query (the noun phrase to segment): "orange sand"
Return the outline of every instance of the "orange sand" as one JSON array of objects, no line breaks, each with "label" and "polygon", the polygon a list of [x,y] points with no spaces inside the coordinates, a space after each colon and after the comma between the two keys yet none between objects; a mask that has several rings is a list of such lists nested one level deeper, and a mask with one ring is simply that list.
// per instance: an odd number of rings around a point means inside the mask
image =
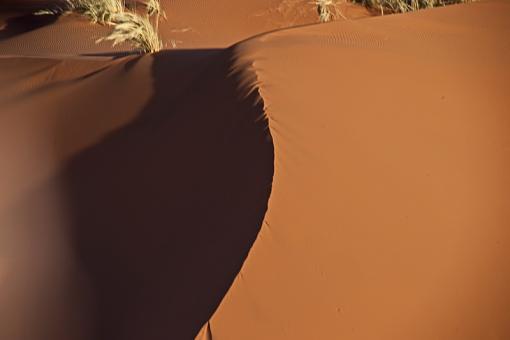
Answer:
[{"label": "orange sand", "polygon": [[0,21],[0,117],[0,339],[24,340],[255,339],[308,339],[469,340],[510,338],[510,207],[510,110],[507,89],[510,78],[510,2],[494,0],[369,19],[367,10],[352,5],[342,8],[351,20],[316,25],[316,15],[308,1],[252,0],[240,5],[234,1],[162,1],[169,18],[161,27],[165,43],[177,42],[177,48],[146,56],[129,55],[129,46],[114,48],[94,41],[109,30],[71,14],[35,25],[27,9],[39,1],[8,2]]}]

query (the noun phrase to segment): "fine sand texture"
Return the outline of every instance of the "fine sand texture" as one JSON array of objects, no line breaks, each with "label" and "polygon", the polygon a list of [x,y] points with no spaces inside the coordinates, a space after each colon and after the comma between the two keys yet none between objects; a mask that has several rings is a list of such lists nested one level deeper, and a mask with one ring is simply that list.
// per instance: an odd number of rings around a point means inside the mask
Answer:
[{"label": "fine sand texture", "polygon": [[110,30],[72,14],[34,18],[33,11],[55,2],[40,0],[7,1],[0,15],[0,286],[0,339],[16,340],[235,340],[310,339],[453,340],[510,339],[510,98],[510,1],[490,0],[405,14],[370,18],[368,10],[348,3],[341,8],[348,19],[320,25],[310,1],[288,0],[206,1],[162,0],[168,19],[160,27],[167,49],[152,55],[137,56],[127,44],[114,47],[94,42]]}]

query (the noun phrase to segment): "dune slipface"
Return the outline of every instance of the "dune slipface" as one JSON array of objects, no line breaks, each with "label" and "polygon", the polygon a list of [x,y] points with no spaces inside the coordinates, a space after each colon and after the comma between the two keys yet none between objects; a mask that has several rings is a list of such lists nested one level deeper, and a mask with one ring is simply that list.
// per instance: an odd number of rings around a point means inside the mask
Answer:
[{"label": "dune slipface", "polygon": [[[510,4],[504,0],[484,1],[414,13],[319,24],[309,1],[249,1],[241,6],[236,1],[161,1],[169,19],[160,25],[164,43],[180,48],[143,56],[133,54],[130,47],[94,43],[111,30],[72,14],[34,19],[33,11],[56,1],[9,1],[0,15],[0,299],[0,339],[22,340],[299,339],[475,340],[510,338],[510,268],[506,263],[510,255],[510,114],[507,85],[510,80]],[[368,16],[366,9],[345,4],[343,14],[352,19]]]}]

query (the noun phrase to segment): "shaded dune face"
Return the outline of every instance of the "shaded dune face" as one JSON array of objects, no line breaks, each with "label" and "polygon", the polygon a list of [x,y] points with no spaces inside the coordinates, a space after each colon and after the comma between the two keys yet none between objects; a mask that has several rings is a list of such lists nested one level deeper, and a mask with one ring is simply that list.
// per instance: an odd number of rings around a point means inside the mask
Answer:
[{"label": "shaded dune face", "polygon": [[64,6],[67,0],[2,0],[2,9],[13,10],[25,9],[29,9],[50,8],[58,6]]},{"label": "shaded dune face", "polygon": [[[77,260],[89,277],[94,295],[95,339],[191,339],[212,314],[232,282],[257,235],[267,206],[273,169],[273,152],[265,120],[258,120],[263,113],[261,103],[255,104],[257,93],[241,99],[235,76],[227,78],[229,63],[220,54],[212,67],[192,85],[174,106],[167,106],[166,93],[173,80],[164,69],[174,61],[172,53],[156,55],[153,66],[155,94],[138,121],[106,138],[102,143],[75,157],[59,178],[64,184],[71,207],[73,238]],[[185,52],[177,52],[177,58],[189,58]]]},{"label": "shaded dune face", "polygon": [[19,16],[8,18],[2,26],[4,27],[0,31],[0,41],[9,39],[28,32],[36,30],[46,25],[51,24],[57,20],[58,16],[56,15],[46,15],[24,14]]},{"label": "shaded dune face", "polygon": [[[130,123],[106,134],[95,144],[80,149],[66,159],[58,160],[52,176],[41,185],[28,191],[10,212],[10,217],[0,216],[0,222],[30,233],[48,227],[44,243],[54,254],[41,261],[41,266],[52,270],[30,273],[32,261],[22,261],[31,250],[27,245],[2,256],[12,260],[9,268],[18,265],[18,272],[27,272],[19,279],[26,285],[20,295],[33,294],[33,299],[26,304],[33,307],[41,301],[47,306],[65,304],[58,308],[27,308],[21,318],[38,329],[28,333],[22,329],[23,320],[6,334],[11,339],[74,339],[79,334],[88,334],[88,339],[192,339],[211,316],[237,274],[258,232],[267,206],[273,172],[273,147],[263,114],[263,105],[257,92],[248,93],[245,89],[243,75],[232,71],[232,53],[228,50],[166,51],[157,55],[127,60],[116,66],[127,72],[150,65],[153,91],[149,101]],[[72,123],[68,113],[56,117],[55,143],[52,152],[57,158],[69,154],[70,144],[76,143],[67,131]],[[79,99],[93,117],[101,108],[101,103],[91,103],[89,97]],[[56,269],[50,262],[68,257],[66,265]],[[19,299],[4,298],[12,309],[22,303]],[[59,324],[70,325],[72,320],[74,328],[63,330]],[[89,81],[105,81],[104,73]],[[0,325],[7,325],[9,318],[2,316]],[[11,242],[33,242],[11,237]],[[8,312],[9,305],[4,304],[0,312]],[[14,284],[12,277],[5,284]],[[53,277],[44,280],[45,274]]]}]

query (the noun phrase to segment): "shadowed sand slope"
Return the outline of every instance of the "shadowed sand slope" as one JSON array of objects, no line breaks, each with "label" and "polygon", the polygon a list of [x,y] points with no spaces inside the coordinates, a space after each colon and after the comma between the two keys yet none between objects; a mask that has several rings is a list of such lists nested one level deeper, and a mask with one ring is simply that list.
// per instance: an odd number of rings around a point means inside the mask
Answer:
[{"label": "shadowed sand slope", "polygon": [[14,96],[1,98],[0,144],[2,159],[0,205],[0,339],[191,339],[213,313],[237,274],[258,232],[267,206],[273,171],[272,145],[257,92],[250,92],[243,84],[246,71],[233,72],[230,50],[167,51],[153,56],[116,60],[65,59],[61,61],[27,58],[2,60],[5,70],[20,64],[27,65],[27,79],[49,71],[53,76],[40,84],[18,89]]},{"label": "shadowed sand slope", "polygon": [[412,14],[300,28],[262,36],[236,47],[242,59],[252,60],[258,77],[275,149],[275,173],[269,207],[260,233],[240,273],[214,316],[198,339],[384,339],[401,340],[510,339],[510,267],[506,264],[510,254],[510,113],[507,85],[510,81],[510,2],[494,1],[427,11]]}]

